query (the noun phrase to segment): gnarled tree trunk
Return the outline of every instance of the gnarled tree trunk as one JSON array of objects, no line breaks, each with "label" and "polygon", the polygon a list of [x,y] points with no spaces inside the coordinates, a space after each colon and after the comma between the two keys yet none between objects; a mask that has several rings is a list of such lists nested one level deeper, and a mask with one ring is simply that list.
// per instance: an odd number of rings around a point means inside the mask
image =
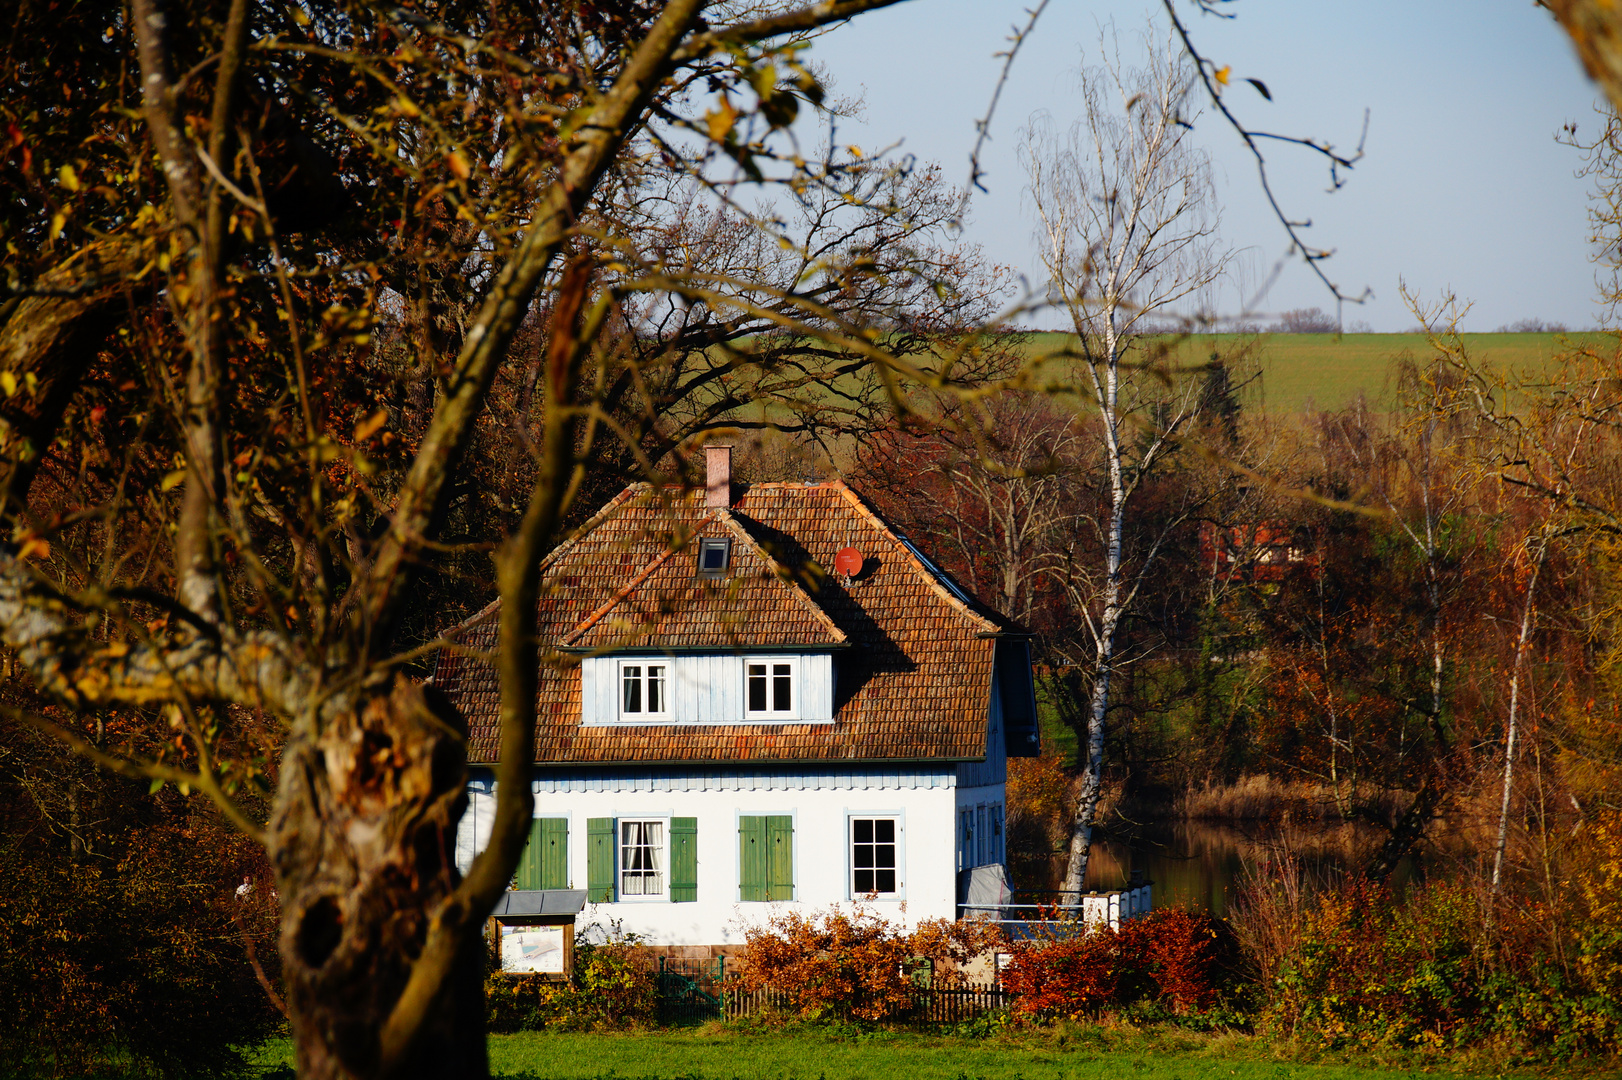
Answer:
[{"label": "gnarled tree trunk", "polygon": [[[284,916],[280,948],[300,1077],[322,1080],[377,1075],[381,1032],[408,980],[411,962],[422,952],[430,921],[460,882],[454,861],[456,827],[465,806],[465,740],[454,712],[402,676],[387,691],[364,699],[357,709],[326,720],[319,730],[296,731],[284,753],[276,811],[268,836]],[[487,1076],[482,989],[482,940],[471,933],[407,1059],[408,1075],[455,1078]]]}]

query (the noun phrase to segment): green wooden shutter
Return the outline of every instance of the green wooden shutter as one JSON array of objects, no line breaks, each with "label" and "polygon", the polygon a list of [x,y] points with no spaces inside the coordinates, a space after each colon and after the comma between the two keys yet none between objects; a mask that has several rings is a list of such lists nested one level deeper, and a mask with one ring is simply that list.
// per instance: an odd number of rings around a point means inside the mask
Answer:
[{"label": "green wooden shutter", "polygon": [[671,873],[670,884],[670,902],[697,902],[697,890],[696,817],[673,817],[670,826],[671,847],[670,860]]},{"label": "green wooden shutter", "polygon": [[528,840],[516,873],[515,888],[523,890],[548,889],[566,889],[568,885],[567,851],[568,823],[565,818],[538,818],[533,821]]},{"label": "green wooden shutter", "polygon": [[537,820],[540,827],[540,889],[567,889],[569,885],[568,850],[568,818],[543,818]]},{"label": "green wooden shutter", "polygon": [[740,853],[739,857],[740,901],[764,901],[770,899],[767,827],[767,818],[755,816],[740,816],[739,821],[739,835]]},{"label": "green wooden shutter", "polygon": [[540,881],[541,873],[540,867],[542,839],[541,834],[541,824],[543,819],[534,819],[516,872],[513,887],[520,890],[541,889]]},{"label": "green wooden shutter", "polygon": [[614,901],[615,833],[615,818],[594,818],[588,820],[587,878],[588,899],[593,902],[610,902]]},{"label": "green wooden shutter", "polygon": [[784,901],[794,899],[793,862],[793,820],[791,816],[772,816],[765,818],[769,856],[768,877],[769,899]]}]

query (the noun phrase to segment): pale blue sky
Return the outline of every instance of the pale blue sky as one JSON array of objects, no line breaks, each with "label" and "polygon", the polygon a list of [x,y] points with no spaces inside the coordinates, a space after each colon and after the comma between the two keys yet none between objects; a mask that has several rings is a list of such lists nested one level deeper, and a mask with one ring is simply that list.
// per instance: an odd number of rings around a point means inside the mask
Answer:
[{"label": "pale blue sky", "polygon": [[[1346,323],[1363,320],[1382,332],[1414,325],[1399,296],[1399,278],[1430,298],[1447,288],[1475,304],[1464,328],[1484,331],[1530,316],[1585,327],[1597,322],[1593,266],[1587,255],[1585,182],[1573,177],[1579,155],[1552,138],[1568,119],[1592,136],[1596,95],[1557,26],[1528,0],[1342,0],[1235,0],[1232,21],[1203,17],[1187,2],[1179,9],[1208,57],[1232,67],[1234,78],[1260,77],[1274,93],[1270,104],[1241,82],[1227,91],[1242,120],[1255,127],[1355,146],[1366,106],[1371,114],[1365,158],[1335,195],[1317,155],[1280,146],[1268,150],[1275,190],[1291,216],[1312,219],[1311,239],[1337,251],[1326,271],[1348,294],[1374,290],[1367,305],[1346,307]],[[985,111],[1010,26],[1023,20],[1029,0],[913,0],[863,17],[818,41],[812,52],[845,94],[866,90],[866,121],[841,125],[840,140],[870,147],[900,140],[905,151],[942,164],[953,183],[964,182],[976,118]],[[1075,73],[1080,64],[1097,64],[1099,26],[1113,19],[1125,47],[1160,4],[1137,0],[1052,0],[1034,38],[1022,49],[994,123],[985,193],[978,194],[967,234],[993,258],[1039,276],[1016,149],[1020,130],[1039,109],[1066,125],[1076,117]],[[1215,163],[1225,240],[1248,252],[1259,281],[1286,252],[1286,238],[1265,207],[1250,160],[1233,132],[1208,110],[1195,129]],[[1262,313],[1334,304],[1297,258],[1286,267],[1262,305]]]}]

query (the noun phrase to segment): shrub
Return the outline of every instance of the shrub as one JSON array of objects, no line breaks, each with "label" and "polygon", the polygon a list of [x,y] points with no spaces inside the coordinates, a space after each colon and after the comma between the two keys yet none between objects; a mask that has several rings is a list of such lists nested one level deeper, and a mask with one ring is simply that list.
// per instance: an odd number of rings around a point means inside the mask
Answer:
[{"label": "shrub", "polygon": [[59,1076],[94,1071],[122,1057],[142,1072],[173,1076],[228,1076],[247,1067],[243,1051],[261,1043],[279,1022],[246,959],[244,945],[248,932],[261,937],[267,954],[275,914],[262,904],[245,914],[228,884],[206,880],[226,854],[173,834],[159,834],[151,845],[133,846],[116,865],[0,861],[0,1018],[0,1060],[31,1065]]},{"label": "shrub", "polygon": [[589,926],[581,931],[574,950],[572,983],[555,982],[539,975],[506,975],[499,972],[499,960],[492,959],[486,982],[487,1023],[490,1031],[501,1033],[546,1029],[572,1031],[638,1026],[649,1023],[656,1015],[658,999],[656,980],[640,939],[635,934],[623,934],[615,928],[599,935]]},{"label": "shrub", "polygon": [[1104,1009],[1153,1002],[1181,1015],[1212,1006],[1229,980],[1235,950],[1228,929],[1209,916],[1179,908],[1165,908],[1125,922],[1120,929],[1075,926],[1016,946],[1002,977],[1005,988],[1018,994],[1017,1010],[1032,1015],[1078,1019]]},{"label": "shrub", "polygon": [[946,968],[960,964],[1000,942],[1001,934],[993,923],[927,920],[910,934],[873,911],[859,907],[849,913],[838,908],[809,915],[787,912],[747,930],[742,976],[748,989],[776,988],[804,1017],[870,1021],[892,1020],[911,1009],[915,1001],[917,960],[927,961],[922,967],[943,980],[950,978]]},{"label": "shrub", "polygon": [[[1613,909],[1614,886],[1622,879],[1622,855],[1613,866],[1604,857],[1606,838],[1601,830],[1595,857],[1579,877],[1591,901],[1587,914],[1568,923],[1545,904],[1523,897],[1501,897],[1496,903],[1464,881],[1412,887],[1400,896],[1358,877],[1323,885],[1315,897],[1273,887],[1247,895],[1241,920],[1264,1002],[1263,1022],[1292,1035],[1313,1035],[1328,1043],[1451,1049],[1489,1043],[1512,1045],[1518,1052],[1559,1057],[1617,1050],[1622,1009],[1606,977],[1617,940],[1609,920],[1622,917],[1622,909]],[[1575,965],[1566,960],[1571,938],[1577,944]]]}]

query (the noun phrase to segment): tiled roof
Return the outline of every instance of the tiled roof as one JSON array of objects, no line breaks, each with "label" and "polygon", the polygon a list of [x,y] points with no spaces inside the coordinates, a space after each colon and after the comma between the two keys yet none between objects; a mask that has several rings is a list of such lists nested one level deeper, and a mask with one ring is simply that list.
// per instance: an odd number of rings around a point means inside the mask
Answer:
[{"label": "tiled roof", "polygon": [[[1009,626],[962,595],[840,481],[818,484],[756,484],[742,490],[729,510],[707,510],[702,495],[629,488],[604,508],[580,537],[554,552],[543,566],[544,593],[539,610],[541,639],[559,650],[613,651],[624,648],[735,650],[778,646],[838,650],[834,723],[582,727],[578,668],[542,669],[535,759],[541,763],[724,762],[973,759],[984,757],[996,634]],[[459,635],[468,652],[443,653],[434,680],[470,721],[470,759],[485,763],[497,758],[498,687],[488,655],[495,647],[497,622],[492,609],[471,621]],[[697,539],[732,537],[732,574],[720,583],[695,580]],[[862,571],[850,580],[828,573],[837,550],[852,545],[866,557]]]}]

